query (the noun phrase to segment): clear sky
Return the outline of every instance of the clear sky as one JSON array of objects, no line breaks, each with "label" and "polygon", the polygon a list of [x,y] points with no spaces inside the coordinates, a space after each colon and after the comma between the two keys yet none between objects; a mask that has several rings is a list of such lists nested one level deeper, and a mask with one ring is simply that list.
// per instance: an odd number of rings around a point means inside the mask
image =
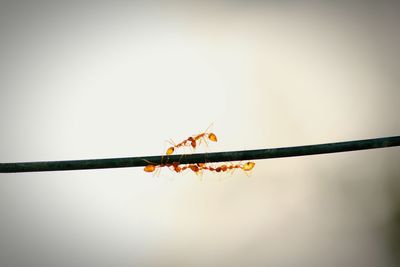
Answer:
[{"label": "clear sky", "polygon": [[[222,151],[299,145],[400,135],[400,62],[400,6],[393,1],[330,3],[326,2],[256,1],[155,2],[139,1],[0,1],[0,162],[37,161],[157,155],[165,152],[170,138],[178,142],[190,135],[202,132],[211,124],[220,141],[200,151]],[[42,173],[0,174],[0,266],[352,266],[395,266],[400,237],[396,236],[400,183],[399,148],[294,158],[257,161],[250,178],[240,172],[230,175],[204,174],[201,178],[191,173],[176,175],[164,169],[157,178],[138,168]]]}]

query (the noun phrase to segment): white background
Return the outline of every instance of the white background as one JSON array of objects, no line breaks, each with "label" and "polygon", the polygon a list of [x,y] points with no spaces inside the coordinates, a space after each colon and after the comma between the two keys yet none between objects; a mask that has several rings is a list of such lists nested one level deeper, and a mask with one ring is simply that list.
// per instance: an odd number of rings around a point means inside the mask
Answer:
[{"label": "white background", "polygon": [[[222,151],[299,145],[400,135],[399,52],[399,6],[390,2],[368,3],[355,1],[348,4],[256,2],[227,1],[199,3],[191,2],[66,2],[62,3],[2,1],[0,5],[0,162],[38,161],[154,155],[162,154],[169,145],[164,141],[171,138],[176,142],[205,130],[211,123],[219,141],[200,151]],[[396,262],[396,235],[392,235],[398,210],[399,148],[294,158],[257,161],[250,178],[238,171],[234,175],[204,174],[201,178],[191,173],[176,175],[164,169],[156,178],[139,168],[42,173],[0,174],[0,266],[394,266]]]}]

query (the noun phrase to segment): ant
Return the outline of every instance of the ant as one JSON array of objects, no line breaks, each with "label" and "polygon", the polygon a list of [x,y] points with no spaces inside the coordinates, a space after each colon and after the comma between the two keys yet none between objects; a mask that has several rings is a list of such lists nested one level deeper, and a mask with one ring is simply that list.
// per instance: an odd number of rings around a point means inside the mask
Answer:
[{"label": "ant", "polygon": [[170,155],[174,153],[176,147],[177,148],[178,148],[186,146],[190,146],[194,149],[196,148],[198,144],[200,144],[202,140],[207,144],[207,139],[213,142],[217,142],[217,136],[213,133],[208,131],[212,124],[204,131],[204,132],[197,135],[191,136],[181,142],[177,144],[175,144],[171,139],[170,143],[173,145],[167,149],[166,154],[166,155]]},{"label": "ant", "polygon": [[246,172],[250,171],[254,168],[255,164],[254,162],[248,162],[244,164],[232,164],[226,165],[228,164],[223,164],[217,167],[207,166],[205,166],[201,169],[205,169],[210,171],[221,172],[225,172],[230,171],[236,169],[241,169]]},{"label": "ant", "polygon": [[173,162],[172,164],[168,163],[164,164],[160,164],[156,165],[157,164],[153,164],[150,162],[148,162],[152,164],[149,164],[144,167],[144,171],[147,172],[153,172],[160,169],[160,168],[165,167],[169,168],[170,170],[172,167],[172,170],[178,173],[187,169],[188,168],[187,166],[181,167],[179,162]]}]

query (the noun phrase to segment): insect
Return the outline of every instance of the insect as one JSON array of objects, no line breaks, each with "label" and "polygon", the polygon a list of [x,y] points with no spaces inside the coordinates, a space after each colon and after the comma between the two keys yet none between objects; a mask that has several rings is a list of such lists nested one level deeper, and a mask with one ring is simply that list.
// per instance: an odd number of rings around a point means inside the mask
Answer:
[{"label": "insect", "polygon": [[181,142],[177,144],[175,144],[171,139],[170,143],[173,145],[167,149],[166,154],[166,155],[170,155],[174,153],[176,148],[178,148],[188,146],[192,147],[194,149],[196,148],[199,143],[200,145],[201,141],[204,141],[208,145],[207,140],[214,142],[218,142],[217,136],[213,133],[208,131],[211,126],[211,124],[204,132],[197,135],[194,135],[189,137]]},{"label": "insect", "polygon": [[248,162],[244,164],[223,164],[216,167],[214,166],[208,166],[206,165],[202,167],[202,169],[211,171],[220,172],[225,172],[232,171],[236,169],[241,169],[246,172],[248,172],[252,170],[254,168],[255,164],[254,162]]},{"label": "insect", "polygon": [[154,172],[160,169],[161,168],[166,167],[173,171],[174,171],[177,173],[179,173],[186,170],[187,169],[189,169],[196,173],[200,171],[200,169],[198,165],[194,164],[188,164],[181,166],[182,165],[178,162],[174,162],[171,164],[161,164],[157,165],[149,164],[144,167],[144,171],[147,172]]},{"label": "insect", "polygon": [[187,164],[182,165],[178,162],[174,162],[171,164],[161,164],[157,165],[149,164],[143,168],[145,172],[154,172],[159,168],[166,167],[177,173],[179,173],[186,170],[190,170],[197,174],[201,173],[202,171],[207,170],[213,172],[225,172],[232,171],[236,169],[241,169],[246,172],[250,171],[254,168],[255,164],[254,162],[248,162],[244,164],[224,164],[217,166],[212,166],[205,163]]},{"label": "insect", "polygon": [[149,164],[144,167],[144,171],[149,173],[154,172],[160,169],[161,168],[166,167],[178,173],[184,170],[180,165],[180,163],[178,162],[173,162],[172,164],[168,163],[162,164],[157,164],[159,165],[149,162],[148,162]]}]

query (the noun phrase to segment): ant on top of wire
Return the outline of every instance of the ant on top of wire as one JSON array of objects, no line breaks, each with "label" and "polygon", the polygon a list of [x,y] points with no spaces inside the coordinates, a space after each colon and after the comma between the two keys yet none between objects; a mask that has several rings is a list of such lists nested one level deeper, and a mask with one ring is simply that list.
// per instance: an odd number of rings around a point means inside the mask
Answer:
[{"label": "ant on top of wire", "polygon": [[167,149],[166,154],[166,155],[170,155],[174,153],[175,149],[180,147],[191,146],[194,150],[197,146],[197,145],[201,143],[201,141],[204,141],[206,145],[208,145],[207,140],[207,139],[213,142],[217,142],[217,136],[213,133],[208,131],[212,124],[204,131],[204,132],[197,135],[194,135],[189,137],[181,142],[177,144],[175,144],[171,139],[170,142],[173,145]]}]

